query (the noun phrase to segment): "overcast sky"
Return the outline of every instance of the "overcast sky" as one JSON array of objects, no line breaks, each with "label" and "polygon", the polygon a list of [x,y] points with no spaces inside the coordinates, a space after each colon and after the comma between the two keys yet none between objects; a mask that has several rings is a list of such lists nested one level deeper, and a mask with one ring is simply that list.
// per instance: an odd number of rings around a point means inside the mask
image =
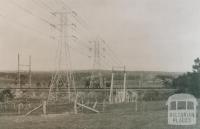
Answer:
[{"label": "overcast sky", "polygon": [[[200,1],[198,0],[65,0],[65,2],[81,16],[87,23],[91,32],[99,34],[109,45],[115,52],[117,57],[126,65],[129,70],[167,71],[181,71],[179,72],[191,71],[191,66],[195,58],[200,56]],[[28,56],[32,54],[33,70],[53,70],[55,65],[55,56],[57,43],[55,40],[51,40],[49,37],[54,34],[50,27],[36,17],[32,16],[27,12],[18,6],[18,4],[32,11],[34,15],[43,17],[53,22],[57,21],[49,14],[50,10],[45,10],[43,5],[42,7],[40,0],[0,0],[0,70],[17,70],[17,54],[19,51],[22,56],[22,62],[24,63],[28,62]],[[85,69],[91,66],[87,58],[80,54],[74,53],[72,51],[72,64],[75,69]],[[60,8],[51,0],[42,0],[47,5],[52,8]],[[81,50],[82,49],[77,46],[77,49]]]}]

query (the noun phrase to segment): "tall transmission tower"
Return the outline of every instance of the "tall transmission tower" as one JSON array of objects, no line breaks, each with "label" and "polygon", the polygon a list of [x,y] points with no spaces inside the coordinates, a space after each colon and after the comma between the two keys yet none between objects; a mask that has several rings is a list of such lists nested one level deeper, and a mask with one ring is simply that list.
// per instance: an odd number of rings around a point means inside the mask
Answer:
[{"label": "tall transmission tower", "polygon": [[[96,40],[92,41],[90,41],[90,42],[93,47],[90,49],[92,53],[92,57],[91,55],[93,62],[93,69],[90,80],[90,88],[102,88],[104,87],[102,74],[102,61],[104,57],[105,59],[105,52],[104,54],[105,49],[102,40],[97,38]],[[96,85],[94,84],[96,79],[97,83],[96,81],[97,84]]]},{"label": "tall transmission tower", "polygon": [[[32,83],[32,75],[31,71],[32,73],[31,68],[31,56],[29,56],[29,64],[22,64],[20,58],[21,60],[19,52],[17,57],[18,63],[18,67],[17,78],[17,82],[18,88],[19,88],[21,89],[24,84],[26,87],[31,87]],[[22,79],[22,76],[24,76],[24,78]],[[26,78],[28,75],[28,79]],[[23,83],[22,85],[22,80],[23,82]]]},{"label": "tall transmission tower", "polygon": [[70,51],[69,44],[70,40],[69,38],[71,37],[69,31],[69,25],[73,25],[71,24],[69,24],[68,19],[69,12],[63,11],[65,12],[55,12],[55,15],[59,16],[60,22],[58,25],[59,31],[59,40],[57,54],[56,59],[56,63],[57,67],[56,70],[55,75],[52,76],[52,78],[50,86],[48,98],[47,102],[54,102],[58,100],[58,96],[59,98],[61,96],[60,91],[60,89],[65,88],[67,88],[67,92],[65,92],[68,96],[68,102],[71,102],[71,93],[70,88],[73,88],[75,93],[76,90],[73,75],[72,73]]}]

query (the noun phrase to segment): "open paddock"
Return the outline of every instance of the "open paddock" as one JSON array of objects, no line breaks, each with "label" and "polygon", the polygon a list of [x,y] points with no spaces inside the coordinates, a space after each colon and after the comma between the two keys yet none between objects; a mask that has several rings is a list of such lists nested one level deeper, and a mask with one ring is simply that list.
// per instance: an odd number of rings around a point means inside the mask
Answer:
[{"label": "open paddock", "polygon": [[[164,101],[145,101],[142,103],[140,103],[140,110],[136,112],[134,109],[134,103],[123,104],[119,104],[107,105],[104,112],[98,113],[80,113],[76,115],[72,113],[58,114],[49,114],[45,116],[35,115],[28,116],[24,118],[20,116],[0,116],[0,128],[3,129],[184,129],[183,126],[171,126],[167,124],[167,108]],[[200,119],[199,117],[200,113],[197,111],[197,125],[193,126],[186,126],[185,129],[199,129],[200,125]],[[142,105],[144,107],[142,110]],[[199,106],[198,109],[199,112]]]}]

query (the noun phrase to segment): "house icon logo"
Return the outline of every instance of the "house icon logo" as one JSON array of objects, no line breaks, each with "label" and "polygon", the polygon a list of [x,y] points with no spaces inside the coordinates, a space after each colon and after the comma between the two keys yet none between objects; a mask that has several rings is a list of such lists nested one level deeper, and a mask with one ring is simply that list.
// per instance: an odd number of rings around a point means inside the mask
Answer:
[{"label": "house icon logo", "polygon": [[193,95],[187,94],[175,94],[171,96],[170,96],[166,104],[168,107],[168,124],[171,125],[195,125],[196,123],[196,108],[198,104],[196,99]]}]

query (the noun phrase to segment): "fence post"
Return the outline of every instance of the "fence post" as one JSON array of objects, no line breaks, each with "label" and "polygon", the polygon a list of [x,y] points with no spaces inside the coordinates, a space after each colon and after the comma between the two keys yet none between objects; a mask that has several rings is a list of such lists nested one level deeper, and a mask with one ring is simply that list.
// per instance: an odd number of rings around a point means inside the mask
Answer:
[{"label": "fence post", "polygon": [[0,104],[0,110],[4,111],[3,110],[3,107],[1,102]]},{"label": "fence post", "polygon": [[43,101],[43,114],[46,115],[46,109],[47,101]]},{"label": "fence post", "polygon": [[13,103],[13,107],[15,111],[16,108],[15,103]]},{"label": "fence post", "polygon": [[137,113],[138,109],[138,101],[136,99],[135,104],[135,110]]},{"label": "fence post", "polygon": [[5,102],[4,106],[5,112],[7,110],[7,106]]},{"label": "fence post", "polygon": [[21,104],[18,104],[18,115],[22,114],[21,113]]},{"label": "fence post", "polygon": [[[83,99],[81,100],[81,104],[84,104]],[[81,107],[81,111],[83,112],[83,107]]]},{"label": "fence post", "polygon": [[105,110],[105,98],[103,101],[103,113]]}]

